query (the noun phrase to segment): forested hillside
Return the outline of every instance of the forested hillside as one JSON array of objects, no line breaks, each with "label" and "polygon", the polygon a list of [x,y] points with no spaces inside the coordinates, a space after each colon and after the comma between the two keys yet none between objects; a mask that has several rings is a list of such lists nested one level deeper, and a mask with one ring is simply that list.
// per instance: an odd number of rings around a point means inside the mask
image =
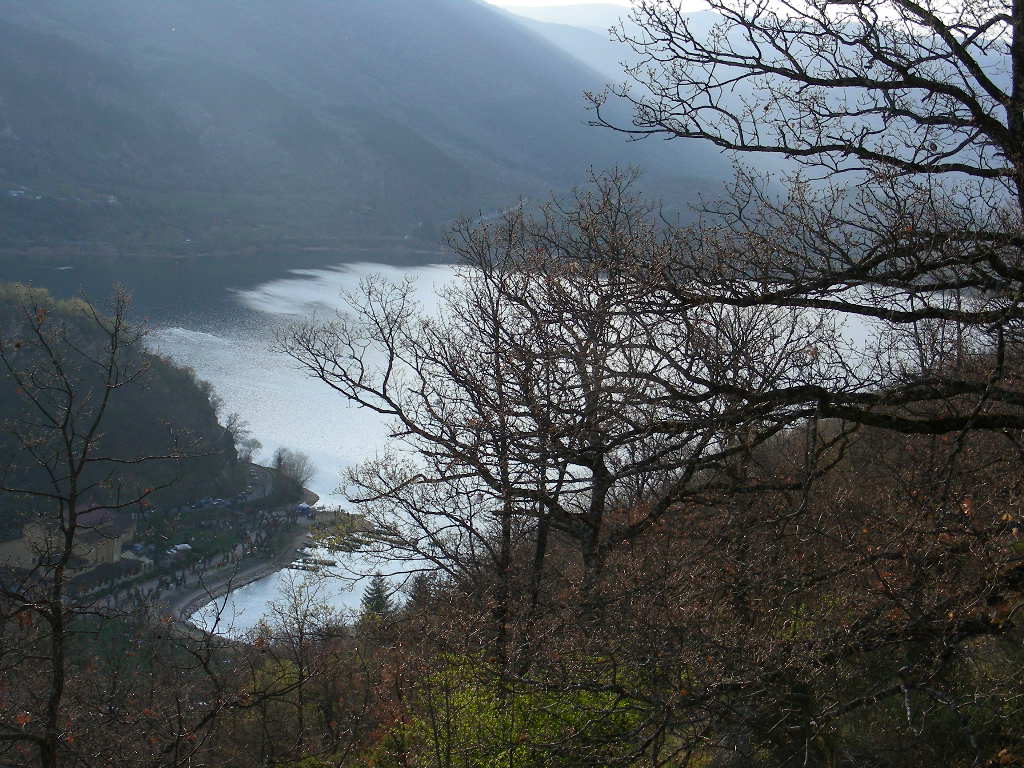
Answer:
[{"label": "forested hillside", "polygon": [[582,90],[600,88],[604,78],[489,7],[467,0],[244,2],[180,2],[105,0],[85,6],[68,0],[4,1],[0,6],[0,204],[4,245],[88,241],[189,251],[251,242],[410,234],[435,242],[451,218],[511,206],[521,197],[540,197],[578,182],[590,165],[632,164],[649,168],[652,187],[697,190],[721,172],[711,159],[652,144],[629,144],[621,137],[587,129]]},{"label": "forested hillside", "polygon": [[[0,286],[0,325],[3,329],[0,376],[0,456],[0,483],[7,489],[23,489],[25,493],[0,493],[4,532],[14,533],[39,510],[52,504],[45,495],[68,482],[69,468],[60,460],[62,445],[48,433],[50,416],[67,416],[74,428],[67,438],[75,445],[93,439],[92,453],[77,482],[83,504],[105,506],[136,498],[146,506],[178,504],[206,495],[219,495],[243,483],[236,465],[235,435],[219,423],[216,400],[209,387],[190,372],[147,352],[133,329],[123,328],[117,342],[122,349],[114,371],[97,366],[112,338],[108,334],[111,320],[81,300],[57,301],[41,290],[8,284]],[[90,438],[87,424],[102,409],[102,427]],[[61,361],[60,369],[48,369],[50,356]]]}]

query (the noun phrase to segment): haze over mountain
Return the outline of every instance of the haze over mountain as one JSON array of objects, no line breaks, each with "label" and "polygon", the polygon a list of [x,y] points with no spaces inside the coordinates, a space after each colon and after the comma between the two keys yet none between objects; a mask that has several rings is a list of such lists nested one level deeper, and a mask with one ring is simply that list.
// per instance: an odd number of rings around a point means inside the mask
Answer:
[{"label": "haze over mountain", "polygon": [[628,20],[630,8],[622,5],[609,3],[578,3],[580,4],[526,5],[511,4],[504,6],[506,10],[514,14],[543,22],[577,27],[590,30],[604,37],[609,28],[618,24],[620,20]]},{"label": "haze over mountain", "polygon": [[517,22],[612,82],[622,81],[625,65],[634,63],[636,57],[629,48],[610,39],[607,31],[599,32],[588,27],[541,21],[524,16],[514,16]]},{"label": "haze over mountain", "polygon": [[[600,73],[615,83],[624,80],[624,67],[635,65],[640,59],[628,46],[613,39],[610,30],[622,25],[628,34],[634,35],[639,31],[630,18],[630,8],[609,4],[578,4],[550,6],[507,6],[504,10],[514,16],[518,22],[588,67]],[[687,15],[694,29],[708,31],[718,18],[711,11],[696,11]]]},{"label": "haze over mountain", "polygon": [[600,87],[607,78],[495,9],[473,0],[143,0],[0,0],[0,246],[89,240],[122,245],[198,248],[261,241],[419,235],[431,240],[454,216],[507,207],[521,196],[540,197],[583,181],[588,168],[628,163],[651,169],[646,183],[659,190],[695,190],[710,185],[721,167],[709,153],[659,142],[626,142],[623,136],[589,127],[581,90]]}]

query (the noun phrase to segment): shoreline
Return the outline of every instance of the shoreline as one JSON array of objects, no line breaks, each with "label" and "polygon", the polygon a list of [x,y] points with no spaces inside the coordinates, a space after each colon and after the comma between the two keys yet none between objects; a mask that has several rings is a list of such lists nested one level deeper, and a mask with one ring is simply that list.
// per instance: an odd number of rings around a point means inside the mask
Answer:
[{"label": "shoreline", "polygon": [[[195,630],[204,631],[191,622],[191,616],[204,606],[248,585],[269,577],[286,568],[298,559],[299,552],[312,543],[311,519],[298,524],[299,528],[282,551],[272,558],[256,560],[250,564],[236,564],[217,573],[201,576],[198,583],[170,591],[159,599],[163,613]],[[307,489],[303,489],[303,502],[313,507],[321,497]]]},{"label": "shoreline", "polygon": [[231,593],[267,578],[292,564],[298,557],[299,552],[310,543],[309,530],[305,528],[297,533],[286,551],[271,559],[253,563],[246,567],[231,569],[216,575],[211,583],[195,585],[181,590],[179,594],[170,594],[160,600],[168,607],[168,613],[173,616],[175,621],[181,622],[197,629],[201,629],[191,622],[191,617],[202,607]]},{"label": "shoreline", "polygon": [[190,620],[191,616],[203,606],[232,592],[268,577],[287,567],[297,559],[299,551],[311,542],[309,527],[304,526],[294,535],[287,548],[274,558],[261,560],[240,568],[231,568],[213,576],[212,580],[193,585],[168,594],[160,599],[168,609],[168,613],[176,620],[194,626]]}]

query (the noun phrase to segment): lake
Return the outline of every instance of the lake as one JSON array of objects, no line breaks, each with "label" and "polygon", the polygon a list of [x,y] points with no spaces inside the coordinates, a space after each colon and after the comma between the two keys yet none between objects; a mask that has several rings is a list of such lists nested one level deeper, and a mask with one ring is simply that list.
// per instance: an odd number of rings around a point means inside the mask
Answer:
[{"label": "lake", "polygon": [[[152,275],[141,291],[143,314],[149,314],[153,329],[147,341],[153,349],[195,370],[199,377],[210,382],[224,403],[224,414],[238,413],[263,445],[260,456],[267,461],[279,446],[301,451],[310,457],[317,471],[308,485],[328,506],[345,503],[338,491],[345,470],[383,449],[388,435],[388,425],[378,414],[349,406],[343,398],[321,382],[305,375],[290,358],[273,351],[275,335],[293,323],[310,319],[329,320],[342,304],[341,294],[357,290],[361,280],[374,273],[396,280],[412,277],[417,281],[419,299],[427,311],[437,310],[437,290],[454,279],[454,266],[391,266],[373,263],[353,263],[291,270],[283,275],[280,268],[264,281],[252,281],[253,270],[241,270],[235,289],[225,274],[195,286],[194,292],[185,288],[186,274],[166,273],[161,291],[159,275]],[[268,605],[297,590],[317,590],[313,597],[344,613],[358,608],[363,584],[339,577],[323,582],[301,571],[283,571],[235,591],[226,603],[226,615],[235,633],[250,628],[266,613]],[[850,346],[864,348],[869,341],[868,324],[860,319],[847,328]],[[372,567],[358,560],[349,560],[352,569],[363,573]],[[54,276],[49,274],[42,284],[51,284]],[[57,294],[70,292],[51,285]],[[101,277],[91,273],[94,284]],[[62,272],[60,278],[74,279]]]},{"label": "lake", "polygon": [[[338,488],[345,470],[382,449],[389,433],[385,420],[375,413],[349,406],[339,394],[299,370],[293,360],[272,350],[275,334],[292,323],[313,318],[329,320],[341,304],[341,293],[358,289],[360,280],[374,273],[397,280],[411,275],[417,282],[420,297],[427,311],[436,308],[436,290],[453,278],[454,270],[451,266],[398,267],[361,263],[326,268],[293,270],[288,276],[250,288],[229,291],[234,311],[227,307],[215,313],[197,312],[191,319],[157,327],[149,336],[149,346],[179,363],[194,368],[199,377],[210,382],[224,402],[224,414],[236,412],[248,423],[254,437],[264,444],[260,456],[267,460],[279,446],[301,451],[311,457],[317,471],[308,486],[328,505],[343,504]],[[284,571],[233,592],[225,609],[235,632],[253,626],[265,612],[268,604],[298,585],[306,584],[311,577],[300,571]],[[340,612],[358,608],[363,584],[337,578],[324,585],[318,596]],[[356,561],[352,567],[362,571],[364,564]]]}]

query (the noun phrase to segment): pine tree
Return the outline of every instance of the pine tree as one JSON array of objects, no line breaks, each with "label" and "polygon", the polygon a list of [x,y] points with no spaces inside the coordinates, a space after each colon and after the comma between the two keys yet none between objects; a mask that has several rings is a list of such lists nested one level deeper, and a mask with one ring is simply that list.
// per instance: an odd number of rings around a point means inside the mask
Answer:
[{"label": "pine tree", "polygon": [[391,589],[386,579],[378,572],[373,575],[364,591],[361,601],[361,611],[364,618],[371,616],[387,617],[394,613],[395,608],[391,598]]},{"label": "pine tree", "polygon": [[418,573],[413,578],[408,590],[408,601],[406,607],[409,608],[422,607],[428,604],[432,597],[432,587],[430,578],[425,573]]}]

